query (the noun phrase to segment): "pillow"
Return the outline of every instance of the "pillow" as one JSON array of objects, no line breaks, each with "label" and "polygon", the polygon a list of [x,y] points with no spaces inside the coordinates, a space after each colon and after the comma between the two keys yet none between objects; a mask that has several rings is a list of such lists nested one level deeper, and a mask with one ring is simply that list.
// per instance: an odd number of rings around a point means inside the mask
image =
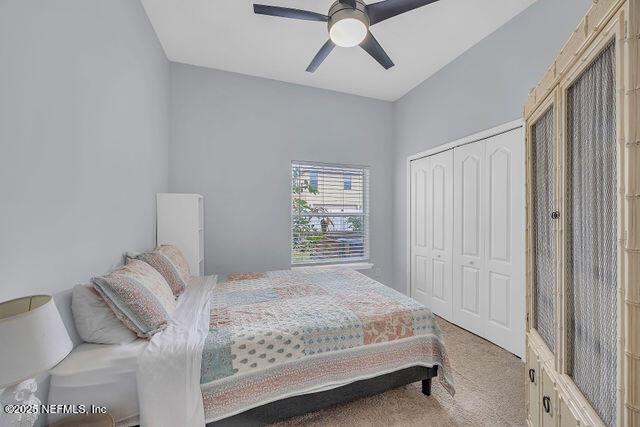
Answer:
[{"label": "pillow", "polygon": [[165,279],[169,284],[174,295],[178,296],[183,293],[191,277],[189,269],[188,263],[179,249],[172,245],[161,245],[151,252],[140,254],[137,258],[147,263],[157,270]]},{"label": "pillow", "polygon": [[141,260],[132,260],[127,264],[117,269],[105,276],[93,278],[92,283],[116,316],[120,320],[139,337],[147,338],[164,329],[174,313],[176,306],[175,298],[169,286],[163,277],[151,266]]},{"label": "pillow", "polygon": [[90,343],[105,344],[126,344],[135,340],[138,337],[120,321],[95,289],[90,284],[80,284],[73,287],[71,308],[77,331],[83,341]]}]

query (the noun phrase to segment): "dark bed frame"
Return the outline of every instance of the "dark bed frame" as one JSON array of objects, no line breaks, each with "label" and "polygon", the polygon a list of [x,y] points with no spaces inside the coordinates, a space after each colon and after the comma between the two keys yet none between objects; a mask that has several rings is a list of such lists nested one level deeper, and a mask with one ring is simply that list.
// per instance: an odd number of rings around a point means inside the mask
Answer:
[{"label": "dark bed frame", "polygon": [[382,393],[388,390],[416,382],[422,381],[422,393],[430,397],[432,378],[437,377],[437,366],[431,367],[415,366],[369,379],[357,381],[331,390],[291,397],[260,406],[222,420],[207,424],[208,427],[219,427],[262,426],[339,404]]}]

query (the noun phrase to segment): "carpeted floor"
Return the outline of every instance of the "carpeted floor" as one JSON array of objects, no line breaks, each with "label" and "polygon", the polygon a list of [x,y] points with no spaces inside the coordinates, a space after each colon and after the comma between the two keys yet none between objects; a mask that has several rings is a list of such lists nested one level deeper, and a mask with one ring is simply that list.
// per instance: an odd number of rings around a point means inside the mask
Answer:
[{"label": "carpeted floor", "polygon": [[418,383],[392,390],[382,394],[312,413],[285,421],[278,426],[414,426],[520,426],[526,424],[524,366],[522,361],[510,353],[485,340],[441,319],[437,320],[445,335],[445,341],[453,369],[456,395],[452,398],[434,378],[432,395],[428,397],[422,394]]}]

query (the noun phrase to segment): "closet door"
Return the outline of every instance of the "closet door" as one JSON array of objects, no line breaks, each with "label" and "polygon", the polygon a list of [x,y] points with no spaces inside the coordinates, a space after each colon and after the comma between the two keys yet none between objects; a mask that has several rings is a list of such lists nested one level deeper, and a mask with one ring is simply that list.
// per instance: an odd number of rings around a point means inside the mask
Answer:
[{"label": "closet door", "polygon": [[453,208],[453,151],[449,150],[430,157],[428,172],[427,205],[427,241],[428,249],[427,288],[431,290],[431,308],[434,313],[443,317],[448,320],[452,320],[452,284]]},{"label": "closet door", "polygon": [[453,151],[449,151],[412,161],[411,168],[411,296],[431,309],[434,313],[448,320],[452,319],[452,274],[453,212]]},{"label": "closet door", "polygon": [[411,297],[415,299],[428,307],[431,307],[431,291],[427,285],[428,281],[427,277],[430,254],[427,235],[428,216],[427,189],[429,186],[430,161],[428,156],[411,162],[411,231],[410,235],[411,241],[410,280],[411,286]]},{"label": "closet door", "polygon": [[487,139],[485,145],[485,166],[484,170],[485,200],[483,218],[485,253],[484,277],[480,280],[485,284],[486,327],[484,336],[491,341],[519,356],[523,356],[525,349],[525,328],[524,315],[525,309],[524,280],[524,221],[525,214],[524,199],[524,137],[522,128]]},{"label": "closet door", "polygon": [[453,267],[453,321],[460,326],[481,336],[484,336],[487,312],[487,299],[485,281],[485,249],[484,216],[485,146],[483,141],[454,148],[454,258]]}]

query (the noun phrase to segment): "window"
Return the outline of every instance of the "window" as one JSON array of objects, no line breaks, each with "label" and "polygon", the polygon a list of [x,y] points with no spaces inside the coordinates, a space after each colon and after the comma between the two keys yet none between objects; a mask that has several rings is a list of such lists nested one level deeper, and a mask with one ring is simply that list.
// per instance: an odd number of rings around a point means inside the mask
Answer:
[{"label": "window", "polygon": [[318,172],[316,171],[310,171],[309,174],[309,190],[312,192],[317,190],[318,188]]},{"label": "window", "polygon": [[350,174],[345,174],[343,179],[344,183],[343,189],[346,190],[351,190],[352,183]]},{"label": "window", "polygon": [[293,265],[308,264],[333,263],[369,260],[369,169],[364,167],[298,162],[292,162],[292,181],[291,256]]}]

